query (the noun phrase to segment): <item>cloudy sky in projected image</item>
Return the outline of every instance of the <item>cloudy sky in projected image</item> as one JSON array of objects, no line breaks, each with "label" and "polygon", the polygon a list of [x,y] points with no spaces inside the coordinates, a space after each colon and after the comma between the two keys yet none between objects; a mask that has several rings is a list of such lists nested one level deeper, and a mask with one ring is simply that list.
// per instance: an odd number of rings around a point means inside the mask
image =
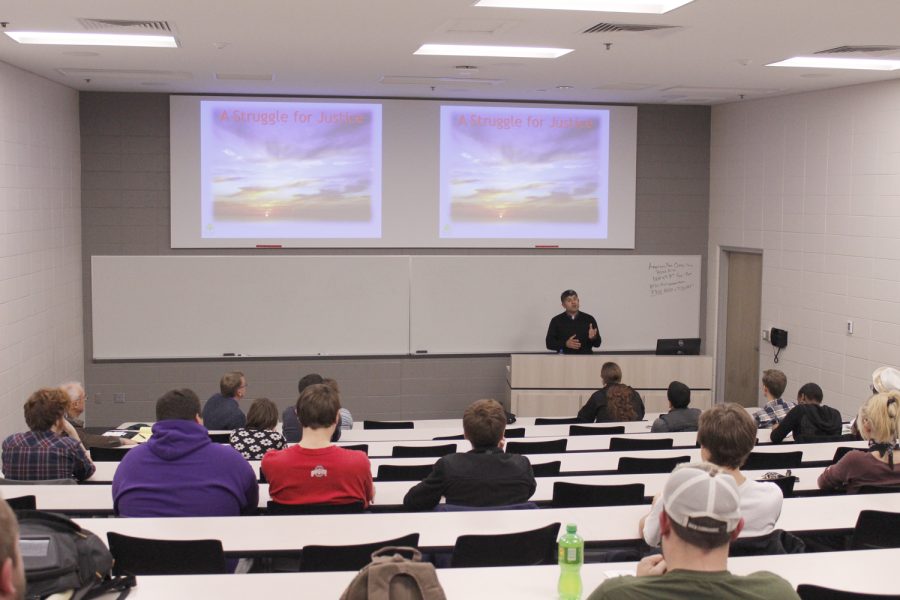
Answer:
[{"label": "cloudy sky in projected image", "polygon": [[[283,106],[254,103],[223,103],[211,111],[213,138],[204,141],[213,152],[209,165],[213,196],[213,215],[216,220],[316,221],[369,222],[372,217],[372,178],[373,160],[372,111],[360,105],[342,105],[339,110],[333,105],[294,104]],[[291,117],[287,123],[270,125],[248,122],[224,121],[216,118],[224,107],[230,115],[236,109],[247,111],[273,111],[280,108]],[[331,114],[341,112],[366,115],[363,124],[317,123],[322,112]],[[294,109],[312,113],[309,123],[295,123],[292,117]]]},{"label": "cloudy sky in projected image", "polygon": [[504,130],[489,126],[468,126],[457,123],[459,116],[476,113],[486,117],[513,116],[508,112],[487,112],[470,109],[455,111],[449,121],[452,131],[452,154],[446,157],[450,184],[450,214],[453,221],[480,222],[530,222],[591,223],[599,220],[600,158],[598,130],[602,123],[594,118],[595,126],[590,129],[567,129],[550,127],[553,117],[562,118],[574,115],[584,120],[586,111],[544,110],[532,109],[513,113],[527,123],[527,115],[543,118],[543,126],[538,128],[526,126]]}]

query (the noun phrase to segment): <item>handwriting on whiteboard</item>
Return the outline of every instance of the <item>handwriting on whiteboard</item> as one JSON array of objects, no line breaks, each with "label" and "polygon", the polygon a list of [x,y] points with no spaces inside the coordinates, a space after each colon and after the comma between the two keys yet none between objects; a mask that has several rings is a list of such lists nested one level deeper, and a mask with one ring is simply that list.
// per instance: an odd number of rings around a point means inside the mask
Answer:
[{"label": "handwriting on whiteboard", "polygon": [[650,297],[656,297],[686,291],[695,287],[695,275],[693,266],[687,263],[676,261],[650,261],[648,265]]}]

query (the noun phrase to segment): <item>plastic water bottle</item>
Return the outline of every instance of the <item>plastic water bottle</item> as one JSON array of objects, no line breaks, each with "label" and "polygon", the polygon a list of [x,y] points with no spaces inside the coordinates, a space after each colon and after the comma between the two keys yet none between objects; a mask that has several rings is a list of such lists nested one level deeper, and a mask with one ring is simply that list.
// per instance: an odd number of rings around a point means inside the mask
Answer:
[{"label": "plastic water bottle", "polygon": [[558,583],[558,596],[560,600],[580,600],[582,593],[581,567],[584,561],[584,539],[577,534],[577,526],[573,524],[566,524],[566,532],[558,539],[558,561],[560,568],[560,575]]}]

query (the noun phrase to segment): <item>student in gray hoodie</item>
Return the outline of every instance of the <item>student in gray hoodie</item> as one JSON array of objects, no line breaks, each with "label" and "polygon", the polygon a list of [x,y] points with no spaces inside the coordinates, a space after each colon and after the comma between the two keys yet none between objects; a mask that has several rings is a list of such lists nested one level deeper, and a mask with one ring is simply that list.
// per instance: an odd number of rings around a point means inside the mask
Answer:
[{"label": "student in gray hoodie", "polygon": [[667,393],[670,409],[668,413],[661,414],[653,423],[651,427],[651,432],[668,432],[697,431],[701,410],[694,408],[688,408],[690,401],[690,388],[684,383],[677,381],[672,381],[668,387]]}]

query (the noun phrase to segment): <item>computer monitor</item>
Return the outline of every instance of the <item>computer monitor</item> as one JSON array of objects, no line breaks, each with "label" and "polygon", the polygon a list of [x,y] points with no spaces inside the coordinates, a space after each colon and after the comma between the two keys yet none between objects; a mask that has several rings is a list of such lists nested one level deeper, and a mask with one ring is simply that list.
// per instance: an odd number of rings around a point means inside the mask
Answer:
[{"label": "computer monitor", "polygon": [[698,355],[700,351],[701,338],[674,338],[672,339],[657,339],[656,355]]}]

